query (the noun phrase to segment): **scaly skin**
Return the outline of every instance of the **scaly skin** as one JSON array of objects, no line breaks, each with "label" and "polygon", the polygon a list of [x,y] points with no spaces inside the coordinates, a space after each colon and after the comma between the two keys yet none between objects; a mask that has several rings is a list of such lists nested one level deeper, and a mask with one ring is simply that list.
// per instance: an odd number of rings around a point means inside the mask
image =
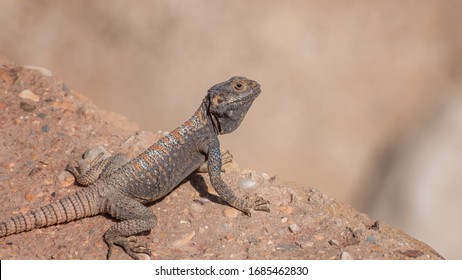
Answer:
[{"label": "scaly skin", "polygon": [[145,204],[162,198],[189,175],[206,162],[212,185],[220,196],[230,205],[250,216],[251,209],[259,211],[269,211],[268,202],[260,197],[253,201],[237,197],[221,178],[222,158],[218,135],[230,133],[239,126],[255,98],[260,94],[260,87],[257,82],[241,77],[234,77],[210,88],[198,109],[191,118],[162,138],[137,157],[129,161],[119,154],[93,163],[91,168],[83,175],[74,167],[68,167],[80,184],[89,186],[72,195],[35,210],[6,219],[0,223],[0,238],[40,227],[53,225],[104,213],[108,214],[121,221],[108,228],[103,237],[109,248],[107,257],[109,258],[114,245],[121,246],[132,258],[137,259],[137,253],[150,253],[146,246],[138,243],[133,235],[150,230],[156,226],[157,218]]}]

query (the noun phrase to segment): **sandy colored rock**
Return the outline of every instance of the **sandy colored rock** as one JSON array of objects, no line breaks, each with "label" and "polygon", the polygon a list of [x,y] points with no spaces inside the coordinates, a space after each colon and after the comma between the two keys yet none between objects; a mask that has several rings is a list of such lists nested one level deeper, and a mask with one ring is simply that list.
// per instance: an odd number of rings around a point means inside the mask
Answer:
[{"label": "sandy colored rock", "polygon": [[32,92],[31,90],[25,89],[19,93],[19,97],[36,102],[38,102],[40,99],[40,97]]},{"label": "sandy colored rock", "polygon": [[[152,259],[340,259],[344,252],[354,252],[354,259],[442,259],[440,255],[427,245],[384,223],[372,220],[366,215],[314,189],[309,189],[279,178],[271,180],[259,180],[257,185],[250,189],[238,188],[242,173],[239,169],[223,174],[223,179],[238,195],[253,198],[258,195],[270,201],[271,212],[253,212],[251,217],[239,213],[232,220],[224,214],[234,211],[218,197],[205,191],[211,189],[207,174],[192,175],[169,194],[169,199],[160,200],[147,206],[158,216],[158,226],[138,239],[153,249]],[[5,217],[39,207],[75,192],[80,188],[76,186],[62,187],[57,179],[69,162],[79,159],[84,152],[98,145],[104,145],[112,153],[124,148],[124,143],[134,135],[138,128],[130,121],[120,121],[123,117],[101,111],[86,98],[63,86],[63,82],[54,76],[43,75],[40,71],[27,71],[21,66],[10,64],[0,67],[0,77],[15,77],[0,80],[0,91],[9,93],[0,95],[0,103],[5,104],[10,110],[0,110],[0,119],[5,120],[0,129],[2,137],[0,148],[0,166],[4,167],[0,188],[0,216]],[[68,223],[34,230],[0,239],[0,259],[105,259],[107,251],[102,235],[115,222],[102,215]],[[17,94],[26,89],[39,93],[43,92],[43,88],[47,88],[47,99],[54,102],[37,102],[34,110],[30,112],[23,111],[19,105],[22,100]],[[47,133],[34,125],[34,121],[43,121],[43,115],[50,129]],[[116,259],[128,259],[121,248],[115,248],[112,257]],[[95,113],[91,118],[84,117],[80,110],[68,110],[84,107]],[[27,194],[34,194],[34,200],[25,198]],[[296,225],[293,232],[287,228],[291,225]],[[329,244],[328,240],[336,240],[334,245]],[[53,104],[70,104],[65,106],[53,106]],[[191,207],[195,202],[200,210]]]}]

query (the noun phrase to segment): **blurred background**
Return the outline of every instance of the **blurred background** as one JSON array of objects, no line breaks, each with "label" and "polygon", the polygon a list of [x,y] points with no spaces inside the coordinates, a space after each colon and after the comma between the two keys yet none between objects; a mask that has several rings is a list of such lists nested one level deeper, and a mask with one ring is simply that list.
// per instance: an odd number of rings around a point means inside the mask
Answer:
[{"label": "blurred background", "polygon": [[241,75],[258,81],[262,86],[262,94],[255,102],[242,125],[235,133],[222,137],[222,146],[231,150],[240,166],[283,177],[307,187],[314,187],[371,215],[401,229],[432,246],[446,258],[462,258],[462,59],[462,1],[419,0],[289,1],[225,1],[221,0],[167,1],[137,0],[132,1],[86,0],[51,1],[1,0],[0,5],[0,55],[15,63],[45,67],[65,80],[70,87],[89,97],[102,109],[118,112],[136,121],[143,130],[169,131],[188,118],[198,106],[209,87],[234,75]]}]

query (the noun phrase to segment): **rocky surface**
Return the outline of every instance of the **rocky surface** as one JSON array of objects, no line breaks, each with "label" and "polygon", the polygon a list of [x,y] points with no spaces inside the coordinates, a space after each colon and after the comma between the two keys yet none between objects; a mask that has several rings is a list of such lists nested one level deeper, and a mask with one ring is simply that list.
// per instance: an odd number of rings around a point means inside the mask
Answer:
[{"label": "rocky surface", "polygon": [[[316,190],[248,169],[242,169],[234,162],[225,167],[224,180],[242,195],[261,195],[270,201],[271,213],[254,212],[250,218],[225,205],[210,186],[207,175],[193,174],[165,198],[149,206],[159,218],[158,227],[141,237],[153,251],[152,259],[442,259],[440,255],[427,245],[382,222],[372,220],[366,215]],[[44,68],[19,66],[0,60],[0,217],[4,218],[39,207],[76,191],[79,187],[74,185],[73,177],[63,169],[71,161],[80,159],[82,154],[90,148],[104,148],[110,152],[124,152],[133,157],[161,136],[162,132],[152,133],[138,130],[136,124],[117,114],[101,111],[90,101],[80,94],[71,90],[58,78]],[[10,236],[0,239],[0,259],[105,259],[107,249],[102,238],[104,231],[115,222],[107,216],[99,216]],[[113,253],[113,258],[124,259],[128,257],[120,248]]]}]

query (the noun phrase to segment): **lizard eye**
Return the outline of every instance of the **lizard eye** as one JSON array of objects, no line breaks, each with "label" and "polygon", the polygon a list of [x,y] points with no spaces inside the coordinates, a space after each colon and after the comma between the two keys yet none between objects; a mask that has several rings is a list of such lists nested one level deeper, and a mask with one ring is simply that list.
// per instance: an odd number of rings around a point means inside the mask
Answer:
[{"label": "lizard eye", "polygon": [[233,88],[238,91],[241,91],[245,89],[245,85],[243,83],[239,82],[238,82],[234,84]]}]

